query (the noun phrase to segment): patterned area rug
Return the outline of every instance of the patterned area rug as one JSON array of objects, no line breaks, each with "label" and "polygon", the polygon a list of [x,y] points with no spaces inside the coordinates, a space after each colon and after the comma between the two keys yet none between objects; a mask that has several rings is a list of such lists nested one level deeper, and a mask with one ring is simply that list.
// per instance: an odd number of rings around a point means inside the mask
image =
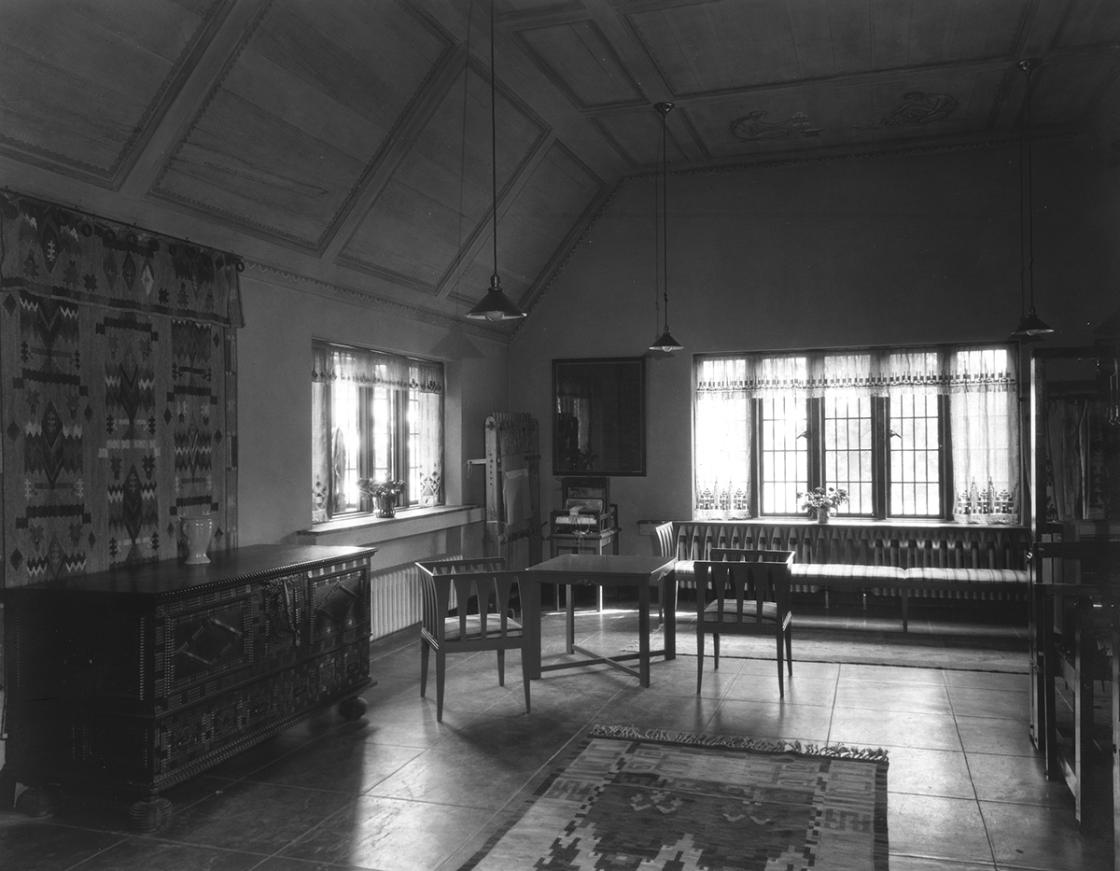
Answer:
[{"label": "patterned area rug", "polygon": [[888,868],[887,805],[887,756],[886,751],[638,729],[630,726],[594,726],[576,740],[538,783],[531,786],[509,806],[511,818],[459,871],[594,871],[744,871],[829,869],[883,871]]}]

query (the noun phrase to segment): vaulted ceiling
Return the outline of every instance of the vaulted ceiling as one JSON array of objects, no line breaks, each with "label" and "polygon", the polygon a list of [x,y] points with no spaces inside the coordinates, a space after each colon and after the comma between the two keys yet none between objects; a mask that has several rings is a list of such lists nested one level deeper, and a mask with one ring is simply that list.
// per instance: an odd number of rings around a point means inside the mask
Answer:
[{"label": "vaulted ceiling", "polygon": [[[120,202],[111,218],[128,221],[142,203],[146,227],[237,251],[254,267],[288,282],[312,281],[439,319],[462,316],[487,287],[492,269],[489,1],[457,0],[0,0],[0,182],[24,193],[72,189],[74,204]],[[1120,139],[1120,4],[1114,0],[494,0],[499,268],[506,292],[529,310],[621,179],[656,168],[661,124],[653,103],[670,100],[668,155],[671,170],[997,142],[1016,136],[1027,85],[1019,60],[1035,59],[1031,116],[1035,132],[1075,131],[1111,143]]]}]

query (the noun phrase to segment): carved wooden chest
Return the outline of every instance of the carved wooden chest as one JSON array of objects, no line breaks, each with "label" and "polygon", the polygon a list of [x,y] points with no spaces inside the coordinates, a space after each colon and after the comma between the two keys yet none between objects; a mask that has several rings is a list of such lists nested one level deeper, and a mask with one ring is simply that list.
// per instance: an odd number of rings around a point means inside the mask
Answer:
[{"label": "carved wooden chest", "polygon": [[158,793],[277,733],[317,709],[339,702],[343,716],[360,716],[365,706],[355,697],[369,682],[370,591],[369,561],[376,549],[340,546],[255,546],[216,556],[210,565],[189,566],[169,561],[4,591],[8,739],[0,786],[9,803],[17,783],[48,794],[66,791],[103,793],[127,802],[139,828],[156,829],[171,811]]}]

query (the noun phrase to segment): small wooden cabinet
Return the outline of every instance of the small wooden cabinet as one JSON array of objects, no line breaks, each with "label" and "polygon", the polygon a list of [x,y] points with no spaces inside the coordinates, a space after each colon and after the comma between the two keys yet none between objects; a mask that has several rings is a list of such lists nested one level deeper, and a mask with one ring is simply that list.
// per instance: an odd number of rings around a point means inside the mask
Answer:
[{"label": "small wooden cabinet", "polygon": [[370,562],[374,547],[261,545],[216,555],[210,565],[188,566],[172,560],[3,591],[8,735],[0,788],[10,807],[17,783],[27,786],[39,803],[56,792],[99,793],[126,802],[139,829],[157,829],[172,811],[159,793],[256,744],[324,706],[339,703],[343,716],[361,716],[365,704],[356,695],[369,684]]},{"label": "small wooden cabinet", "polygon": [[557,556],[566,553],[588,553],[599,555],[609,552],[619,554],[619,529],[610,529],[601,532],[582,534],[561,534],[553,533],[550,537],[551,556]]}]

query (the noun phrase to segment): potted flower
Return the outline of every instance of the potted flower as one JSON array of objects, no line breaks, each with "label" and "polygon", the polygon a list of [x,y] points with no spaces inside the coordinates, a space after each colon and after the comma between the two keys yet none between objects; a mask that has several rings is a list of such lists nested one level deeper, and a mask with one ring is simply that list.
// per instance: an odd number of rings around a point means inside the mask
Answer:
[{"label": "potted flower", "polygon": [[403,492],[405,486],[403,481],[392,481],[374,482],[368,478],[361,478],[358,482],[358,487],[362,493],[372,498],[377,506],[377,517],[389,518],[394,517],[397,497]]},{"label": "potted flower", "polygon": [[797,494],[801,502],[801,507],[807,510],[809,516],[816,518],[819,523],[827,523],[832,510],[848,500],[848,495],[846,490],[842,488],[826,487],[815,487]]}]

